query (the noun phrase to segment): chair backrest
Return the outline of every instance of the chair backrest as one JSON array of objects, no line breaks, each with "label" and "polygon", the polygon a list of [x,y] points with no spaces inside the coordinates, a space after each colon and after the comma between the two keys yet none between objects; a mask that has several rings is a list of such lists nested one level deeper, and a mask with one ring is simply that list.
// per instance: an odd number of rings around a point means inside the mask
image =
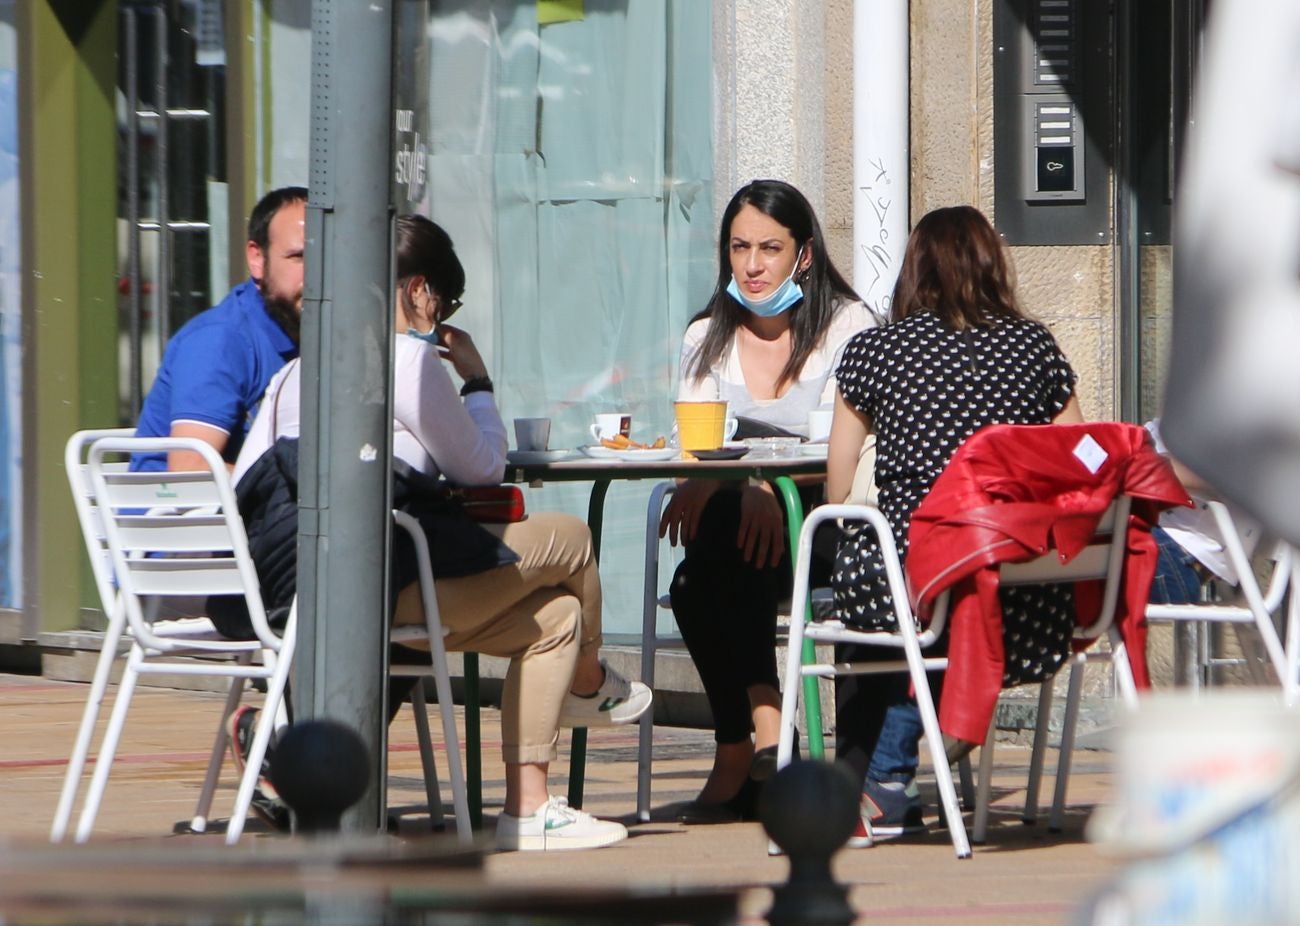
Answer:
[{"label": "chair backrest", "polygon": [[1068,562],[1062,563],[1055,550],[1025,563],[1008,563],[1001,566],[999,582],[1004,586],[1097,580],[1104,580],[1102,610],[1090,625],[1075,627],[1074,638],[1082,640],[1095,640],[1107,632],[1113,623],[1122,579],[1127,540],[1127,528],[1132,498],[1121,494],[1104,512],[1098,522],[1091,541]]},{"label": "chair backrest", "polygon": [[[102,438],[129,438],[134,433],[130,428],[115,429],[91,429],[79,431],[72,435],[65,446],[65,470],[69,483],[80,528],[104,614],[111,620],[119,604],[113,576],[113,569],[102,520],[90,476],[86,456],[91,444]],[[125,471],[128,465],[126,461],[103,464],[116,470]]]},{"label": "chair backrest", "polygon": [[[1113,623],[1121,585],[1126,547],[1126,535],[1123,529],[1116,533],[1115,525],[1127,525],[1132,501],[1130,496],[1120,495],[1101,515],[1089,543],[1067,562],[1062,563],[1055,549],[1029,561],[1003,563],[999,569],[999,585],[1012,586],[1095,580],[1104,580],[1102,608],[1095,620],[1089,625],[1075,627],[1074,638],[1082,640],[1095,640],[1107,632]],[[924,632],[918,635],[922,646],[928,646],[941,636],[946,625],[950,595],[946,590],[936,598],[932,614]],[[897,555],[891,535],[885,536],[882,544],[896,559]],[[900,579],[893,580],[905,588],[900,571]]]},{"label": "chair backrest", "polygon": [[[268,625],[257,576],[226,465],[210,444],[195,439],[114,437],[96,439],[90,446],[88,464],[93,497],[104,527],[104,539],[111,556],[113,573],[131,631],[145,647],[164,652],[180,648],[222,651],[231,648],[220,641],[178,640],[153,634],[144,615],[144,602],[152,597],[176,595],[192,596],[235,595],[245,598],[251,623],[261,645],[278,652],[281,642]],[[207,468],[191,472],[129,472],[121,466],[121,459],[134,453],[178,451],[189,450],[202,456]]]},{"label": "chair backrest", "polygon": [[1221,501],[1211,500],[1206,504],[1213,516],[1228,559],[1239,580],[1239,589],[1251,609],[1272,614],[1279,608],[1285,595],[1293,567],[1291,547],[1283,540],[1276,540],[1268,547],[1265,555],[1275,563],[1266,590],[1261,591],[1256,580],[1251,555],[1247,551],[1241,533],[1229,508]]}]

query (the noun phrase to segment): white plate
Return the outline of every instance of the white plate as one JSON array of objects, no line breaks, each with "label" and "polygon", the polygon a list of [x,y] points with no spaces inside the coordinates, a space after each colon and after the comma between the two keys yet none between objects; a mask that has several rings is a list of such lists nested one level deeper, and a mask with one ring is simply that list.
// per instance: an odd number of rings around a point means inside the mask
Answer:
[{"label": "white plate", "polygon": [[600,459],[617,459],[617,452],[598,444],[596,445],[585,445],[578,448],[581,453],[591,458]]},{"label": "white plate", "polygon": [[576,454],[571,450],[556,450],[534,451],[514,450],[507,453],[508,463],[519,465],[533,465],[549,463],[572,458]]},{"label": "white plate", "polygon": [[653,462],[670,460],[678,456],[680,451],[676,448],[657,448],[653,449],[635,449],[610,451],[617,459],[627,462]]},{"label": "white plate", "polygon": [[809,457],[826,458],[828,454],[829,447],[827,443],[822,442],[802,443],[799,448],[800,455]]}]

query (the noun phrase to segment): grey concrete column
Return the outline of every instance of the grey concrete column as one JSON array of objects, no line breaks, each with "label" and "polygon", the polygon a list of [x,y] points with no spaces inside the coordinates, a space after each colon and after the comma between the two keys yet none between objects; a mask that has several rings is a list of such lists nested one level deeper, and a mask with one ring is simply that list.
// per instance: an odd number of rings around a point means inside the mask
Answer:
[{"label": "grey concrete column", "polygon": [[384,705],[387,665],[387,570],[391,517],[391,365],[393,316],[391,290],[390,130],[393,14],[390,0],[313,0],[312,11],[311,145],[302,356],[299,563],[300,638],[295,675],[294,702],[299,718],[339,720],[358,731],[369,748],[372,773],[368,793],[343,819],[344,831],[373,832],[382,826],[386,740]]}]

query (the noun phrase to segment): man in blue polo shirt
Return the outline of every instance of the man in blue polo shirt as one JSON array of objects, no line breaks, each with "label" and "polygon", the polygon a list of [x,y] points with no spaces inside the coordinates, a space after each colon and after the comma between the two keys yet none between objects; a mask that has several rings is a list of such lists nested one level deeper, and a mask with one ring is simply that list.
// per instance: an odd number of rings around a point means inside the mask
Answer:
[{"label": "man in blue polo shirt", "polygon": [[[136,432],[137,436],[195,437],[210,444],[233,466],[269,379],[286,363],[297,356],[302,299],[307,189],[287,186],[267,193],[250,213],[246,257],[251,278],[236,286],[219,304],[188,321],[169,340],[157,376],[145,400]],[[187,451],[137,455],[131,463],[134,470],[191,470],[204,468],[197,453]]]}]

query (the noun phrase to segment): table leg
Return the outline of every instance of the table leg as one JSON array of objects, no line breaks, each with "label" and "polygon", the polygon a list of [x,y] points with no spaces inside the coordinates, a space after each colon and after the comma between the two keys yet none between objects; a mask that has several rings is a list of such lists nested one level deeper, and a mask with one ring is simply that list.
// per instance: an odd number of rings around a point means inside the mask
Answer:
[{"label": "table leg", "polygon": [[[825,751],[818,679],[812,675],[802,679],[810,758],[819,760],[824,758]],[[797,551],[804,518],[802,501],[795,483],[789,476],[779,476],[773,482],[782,499],[786,509],[789,535],[789,549],[792,560]],[[804,640],[802,658],[804,665],[816,661],[815,644],[810,640]],[[811,602],[802,602],[802,606],[807,609],[806,620],[812,620]]]},{"label": "table leg", "polygon": [[[581,809],[584,797],[586,752],[587,748],[587,728],[574,728],[572,732],[568,803],[572,807]],[[588,524],[592,538],[594,556],[599,561],[603,523],[603,507],[610,483],[608,479],[594,481],[589,499],[588,514]]]}]

